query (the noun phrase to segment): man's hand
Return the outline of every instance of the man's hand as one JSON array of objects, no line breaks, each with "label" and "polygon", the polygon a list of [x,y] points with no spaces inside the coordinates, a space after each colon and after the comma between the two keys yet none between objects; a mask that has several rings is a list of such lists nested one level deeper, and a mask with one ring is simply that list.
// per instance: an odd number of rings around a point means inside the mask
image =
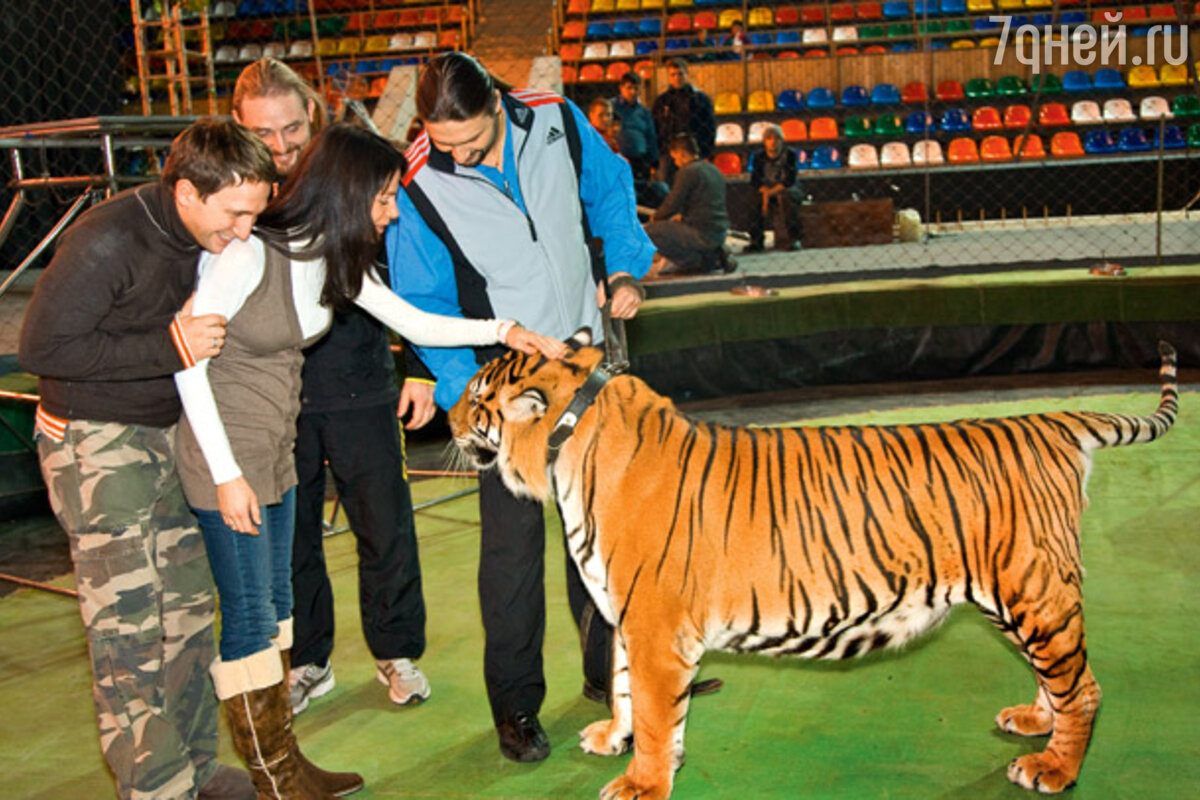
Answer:
[{"label": "man's hand", "polygon": [[209,314],[193,317],[192,312],[195,294],[192,294],[177,314],[180,329],[195,361],[216,357],[222,348],[226,337],[226,318],[218,314]]},{"label": "man's hand", "polygon": [[435,385],[423,381],[405,380],[402,387],[397,412],[397,418],[404,418],[407,413],[409,418],[404,427],[409,430],[419,429],[428,423],[436,413],[436,406],[434,400]]},{"label": "man's hand", "polygon": [[258,526],[262,523],[258,499],[256,494],[242,475],[232,480],[217,485],[218,504],[223,520],[228,527],[240,533],[258,535]]},{"label": "man's hand", "polygon": [[[618,285],[613,294],[613,300],[610,312],[613,319],[629,319],[634,317],[637,313],[643,300],[643,295],[630,273],[620,272],[609,276],[609,282]],[[597,288],[597,303],[602,308],[606,300],[605,284],[601,283]],[[619,278],[629,279],[619,282]]]}]

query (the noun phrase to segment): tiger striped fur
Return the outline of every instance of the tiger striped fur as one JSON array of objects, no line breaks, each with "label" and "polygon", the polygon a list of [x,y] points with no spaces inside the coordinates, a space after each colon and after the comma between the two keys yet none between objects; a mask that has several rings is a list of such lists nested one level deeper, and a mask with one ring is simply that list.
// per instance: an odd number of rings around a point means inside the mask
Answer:
[{"label": "tiger striped fur", "polygon": [[615,627],[612,719],[593,723],[580,733],[582,749],[611,756],[635,746],[627,771],[602,789],[604,800],[667,798],[682,757],[690,685],[705,650],[840,659],[903,643],[939,624],[954,604],[972,602],[1020,649],[1035,671],[1038,689],[1032,703],[1001,710],[995,721],[1007,733],[1050,737],[1045,751],[1017,757],[1007,770],[1010,781],[1048,794],[1064,790],[1077,780],[1102,694],[1087,664],[1083,624],[1079,533],[1092,450],[1153,440],[1170,430],[1177,412],[1175,350],[1162,343],[1161,402],[1152,416],[1070,412],[916,425],[747,429],[692,421],[636,377],[621,374],[608,381],[553,460],[546,449],[556,421],[603,356],[583,330],[572,342],[579,347],[561,362],[512,352],[482,367],[449,415],[458,448],[480,468],[496,467],[514,493],[560,505],[568,547],[599,609]]}]

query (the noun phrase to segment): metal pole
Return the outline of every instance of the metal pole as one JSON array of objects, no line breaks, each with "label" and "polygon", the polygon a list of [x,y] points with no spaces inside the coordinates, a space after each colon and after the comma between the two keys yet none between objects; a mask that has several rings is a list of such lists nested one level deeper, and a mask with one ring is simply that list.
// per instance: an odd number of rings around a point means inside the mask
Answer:
[{"label": "metal pole", "polygon": [[24,586],[75,598],[78,598],[78,592],[73,590],[65,589],[48,584],[29,580],[6,574],[0,572],[0,580],[4,580]]},{"label": "metal pole", "polygon": [[30,253],[22,263],[18,266],[4,283],[0,285],[0,297],[50,244],[71,221],[91,194],[90,190],[80,195],[55,226]]}]

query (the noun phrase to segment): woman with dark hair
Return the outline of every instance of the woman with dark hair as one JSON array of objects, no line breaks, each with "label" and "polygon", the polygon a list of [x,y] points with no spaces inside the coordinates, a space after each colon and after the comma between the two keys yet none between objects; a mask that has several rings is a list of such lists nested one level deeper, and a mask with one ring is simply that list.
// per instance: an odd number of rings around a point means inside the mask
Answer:
[{"label": "woman with dark hair", "polygon": [[291,642],[291,561],[296,479],[293,458],[303,348],[319,339],[330,327],[333,309],[356,303],[410,341],[433,347],[503,344],[556,358],[566,351],[563,343],[526,331],[511,320],[469,320],[427,314],[406,303],[378,282],[373,266],[385,227],[398,216],[395,200],[404,158],[387,140],[359,128],[337,124],[318,134],[247,242],[234,242],[218,257],[201,259],[195,313],[220,313],[229,320],[223,357],[203,361],[175,376],[186,414],[177,441],[180,478],[189,502],[199,519],[218,589],[222,618],[219,657],[211,670],[218,697],[226,703],[235,745],[249,766],[261,795],[280,798],[323,798],[363,783],[317,769],[303,759],[291,734],[289,692],[284,679]]}]

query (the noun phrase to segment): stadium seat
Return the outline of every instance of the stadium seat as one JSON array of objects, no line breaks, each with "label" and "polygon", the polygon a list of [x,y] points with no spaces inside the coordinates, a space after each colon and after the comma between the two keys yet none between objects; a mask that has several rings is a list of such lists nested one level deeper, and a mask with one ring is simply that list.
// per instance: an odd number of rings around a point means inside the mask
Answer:
[{"label": "stadium seat", "polygon": [[690,15],[685,13],[677,13],[668,17],[666,28],[667,32],[672,33],[677,33],[690,32],[693,27],[692,19]]},{"label": "stadium seat", "polygon": [[1137,116],[1133,110],[1129,100],[1124,98],[1113,98],[1105,101],[1103,108],[1103,117],[1106,122],[1132,122],[1138,120]]},{"label": "stadium seat", "polygon": [[727,176],[734,176],[743,172],[741,158],[736,152],[722,152],[713,155],[713,165],[723,174]]},{"label": "stadium seat", "polygon": [[[770,45],[773,41],[773,36],[771,33],[759,32],[752,32],[747,36],[748,43],[752,45]],[[769,57],[769,54],[755,53],[753,57],[756,58]]]},{"label": "stadium seat", "polygon": [[808,139],[807,125],[803,120],[794,118],[784,120],[781,124],[785,142],[791,142],[804,141]]},{"label": "stadium seat", "polygon": [[1119,70],[1112,68],[1097,69],[1093,77],[1093,87],[1099,91],[1120,91],[1126,88],[1125,80]]},{"label": "stadium seat", "polygon": [[1159,77],[1161,85],[1165,87],[1175,87],[1188,85],[1189,81],[1186,64],[1175,65],[1171,64],[1163,64],[1160,69]]},{"label": "stadium seat", "polygon": [[[396,33],[389,36],[388,51],[412,49],[414,42],[414,37],[407,33]],[[564,60],[568,60],[568,53],[571,54],[571,60],[579,60],[582,56],[582,45],[578,43],[562,44],[560,51],[560,57]],[[294,50],[299,41],[292,45]]]},{"label": "stadium seat", "polygon": [[1029,123],[1031,119],[1031,110],[1028,105],[1020,104],[1015,104],[1007,106],[1004,112],[1003,122],[1005,129],[1024,129]]},{"label": "stadium seat", "polygon": [[825,20],[825,8],[823,4],[810,3],[800,6],[800,22],[805,25],[824,24]]},{"label": "stadium seat", "polygon": [[1021,77],[1014,75],[1001,76],[996,85],[996,94],[1002,96],[1010,97],[1015,96],[1020,96],[1026,94],[1028,90],[1024,81]]},{"label": "stadium seat", "polygon": [[612,26],[610,22],[604,21],[595,21],[587,23],[586,34],[586,39],[595,41],[610,38],[612,35]]},{"label": "stadium seat", "polygon": [[775,99],[772,93],[766,90],[757,90],[751,92],[747,99],[746,108],[747,112],[760,113],[767,113],[775,111]]},{"label": "stadium seat", "polygon": [[1023,9],[1024,5],[1023,0],[997,0],[997,10],[1004,12],[1010,12]]},{"label": "stadium seat", "polygon": [[982,106],[975,109],[972,115],[971,125],[973,130],[978,131],[987,131],[1000,130],[1003,126],[1002,118],[1000,112],[997,108],[990,106]]},{"label": "stadium seat", "polygon": [[749,127],[746,137],[747,143],[761,143],[768,127],[775,123],[765,120],[759,120],[752,123]]},{"label": "stadium seat", "polygon": [[695,3],[691,0],[668,0],[668,8],[692,7]]},{"label": "stadium seat", "polygon": [[714,30],[719,27],[716,13],[712,11],[707,10],[696,12],[693,18],[693,30],[698,30],[702,29],[709,30]]},{"label": "stadium seat", "polygon": [[871,101],[872,105],[899,105],[901,102],[901,96],[899,88],[892,84],[886,83],[881,83],[874,86],[871,93]]},{"label": "stadium seat", "polygon": [[1051,152],[1054,157],[1076,157],[1084,155],[1084,150],[1078,134],[1072,131],[1063,131],[1055,133],[1051,140]]},{"label": "stadium seat", "polygon": [[927,88],[923,82],[914,81],[904,85],[901,91],[901,98],[904,104],[916,104],[925,103],[928,99]]},{"label": "stadium seat", "polygon": [[883,18],[890,20],[895,20],[911,18],[912,13],[907,0],[887,0],[883,5]]},{"label": "stadium seat", "polygon": [[658,48],[658,42],[653,39],[639,39],[635,44],[635,54],[639,56],[648,56],[654,53]]},{"label": "stadium seat", "polygon": [[[1162,146],[1164,150],[1171,149],[1179,149],[1187,147],[1196,147],[1200,145],[1192,143],[1192,132],[1199,126],[1195,123],[1189,126],[1186,140],[1183,131],[1176,125],[1164,125],[1162,133]],[[1154,127],[1152,145],[1156,150],[1159,146],[1159,129]]]},{"label": "stadium seat", "polygon": [[840,150],[834,146],[821,146],[814,150],[811,161],[811,169],[815,170],[830,169],[840,169],[843,165]]},{"label": "stadium seat", "polygon": [[943,80],[937,84],[935,94],[938,100],[944,102],[950,102],[965,100],[965,93],[963,87],[959,81],[955,80]]},{"label": "stadium seat", "polygon": [[[786,31],[777,31],[774,36],[774,44],[779,45],[790,45],[802,43],[801,32],[793,30]],[[781,53],[778,57],[782,57]]]},{"label": "stadium seat", "polygon": [[578,80],[578,71],[576,67],[570,65],[564,64],[562,68],[562,82],[565,84],[575,84]]},{"label": "stadium seat", "polygon": [[923,111],[915,111],[908,114],[905,120],[905,131],[909,134],[926,134],[936,132],[937,128],[936,124],[932,115]]},{"label": "stadium seat", "polygon": [[843,106],[852,107],[870,105],[870,95],[865,87],[856,85],[845,86],[842,92],[841,101]]},{"label": "stadium seat", "polygon": [[917,18],[938,16],[943,13],[940,0],[913,0],[912,9],[913,7],[913,16]]},{"label": "stadium seat", "polygon": [[713,101],[714,113],[720,115],[741,113],[743,109],[741,99],[739,93],[726,91],[717,93]]},{"label": "stadium seat", "polygon": [[1062,75],[1062,85],[1065,92],[1082,92],[1091,91],[1093,87],[1092,79],[1088,72],[1081,70],[1071,70]]},{"label": "stadium seat", "polygon": [[989,79],[980,77],[971,79],[965,84],[964,91],[966,97],[974,99],[991,97],[996,94],[996,87]]},{"label": "stadium seat", "polygon": [[809,140],[835,139],[840,138],[837,123],[835,119],[831,117],[817,117],[810,121],[809,126]]},{"label": "stadium seat", "polygon": [[1096,101],[1088,100],[1082,100],[1073,104],[1071,112],[1071,119],[1074,125],[1086,125],[1101,124],[1103,119],[1099,105]]},{"label": "stadium seat", "polygon": [[871,121],[868,117],[860,115],[854,115],[846,118],[843,124],[843,134],[847,137],[857,138],[868,137],[873,134],[873,129]]},{"label": "stadium seat", "polygon": [[1129,71],[1128,78],[1128,86],[1135,89],[1154,88],[1161,86],[1159,78],[1152,66],[1146,65],[1139,65],[1134,67]]},{"label": "stadium seat", "polygon": [[940,165],[945,163],[942,149],[940,143],[935,140],[926,139],[917,142],[913,145],[912,154],[912,160],[913,164],[918,166],[933,165]]},{"label": "stadium seat", "polygon": [[1002,162],[1012,160],[1013,155],[1008,141],[1004,136],[992,135],[984,138],[979,145],[979,158],[985,162]]},{"label": "stadium seat", "polygon": [[749,9],[747,20],[747,26],[752,28],[759,27],[772,27],[775,23],[775,15],[771,8],[763,6],[758,6],[753,8]]},{"label": "stadium seat", "polygon": [[1141,128],[1126,128],[1118,132],[1117,149],[1121,152],[1144,152],[1152,149],[1153,145],[1145,130]]},{"label": "stadium seat", "polygon": [[871,144],[860,143],[852,146],[849,151],[848,160],[848,166],[851,170],[872,169],[878,169],[880,166],[879,156],[875,146]]},{"label": "stadium seat", "polygon": [[892,23],[887,26],[886,35],[889,39],[901,39],[913,36],[913,30],[911,24],[907,23]]},{"label": "stadium seat", "polygon": [[678,50],[689,49],[692,43],[690,39],[686,37],[669,37],[664,40],[665,50]]},{"label": "stadium seat", "polygon": [[593,63],[584,65],[580,68],[578,73],[580,82],[601,82],[605,80],[605,71],[603,65]]},{"label": "stadium seat", "polygon": [[856,29],[856,35],[858,39],[877,39],[884,38],[886,34],[885,28],[880,25],[864,25]]},{"label": "stadium seat", "polygon": [[635,72],[645,80],[653,77],[655,73],[655,65],[653,61],[649,59],[645,59],[637,61],[633,66],[633,71]]},{"label": "stadium seat", "polygon": [[[609,54],[610,58],[631,58],[635,56],[635,44],[630,40],[619,40],[611,43]],[[452,31],[443,31],[444,34]],[[455,29],[453,33],[459,33]]]},{"label": "stadium seat", "polygon": [[775,9],[774,16],[774,24],[777,26],[797,26],[800,21],[800,14],[798,9],[793,6],[781,6]]},{"label": "stadium seat", "polygon": [[839,2],[831,4],[829,12],[829,18],[831,22],[848,22],[855,20],[855,13],[853,4],[846,2]]},{"label": "stadium seat", "polygon": [[731,122],[718,125],[716,130],[715,143],[719,145],[735,145],[744,143],[744,130],[740,124]]},{"label": "stadium seat", "polygon": [[967,137],[959,137],[950,141],[947,152],[947,160],[953,164],[962,164],[975,163],[979,161],[979,154],[975,140]]},{"label": "stadium seat", "polygon": [[967,11],[972,14],[988,13],[994,11],[994,5],[992,0],[967,0]]},{"label": "stadium seat", "polygon": [[743,16],[741,10],[737,9],[725,9],[720,12],[718,19],[718,24],[720,28],[725,29],[730,28],[734,21],[743,21]]},{"label": "stadium seat", "polygon": [[607,81],[616,83],[620,81],[623,76],[631,71],[631,67],[629,63],[624,61],[614,61],[607,66],[605,77]]},{"label": "stadium seat", "polygon": [[815,87],[809,91],[806,100],[806,104],[809,109],[826,109],[835,107],[836,103],[832,90],[826,87]]},{"label": "stadium seat", "polygon": [[592,13],[605,13],[615,11],[615,0],[592,0],[590,9]]},{"label": "stadium seat", "polygon": [[1151,20],[1168,21],[1172,21],[1178,18],[1174,5],[1170,3],[1152,4],[1147,10],[1147,19]]},{"label": "stadium seat", "polygon": [[634,37],[638,36],[638,28],[636,20],[626,19],[617,20],[612,23],[612,37],[620,39]]},{"label": "stadium seat", "polygon": [[1152,96],[1141,99],[1139,115],[1142,120],[1155,120],[1161,118],[1165,118],[1169,119],[1173,117],[1170,107],[1165,98],[1158,96]]},{"label": "stadium seat", "polygon": [[1038,124],[1042,126],[1062,126],[1070,124],[1070,118],[1064,104],[1056,102],[1042,104],[1038,111]]},{"label": "stadium seat", "polygon": [[590,42],[585,45],[582,58],[588,60],[604,59],[608,57],[608,45],[604,42]]},{"label": "stadium seat", "polygon": [[861,21],[868,21],[879,20],[883,18],[882,4],[873,0],[860,0],[855,8],[855,18]]},{"label": "stadium seat", "polygon": [[974,41],[969,39],[959,39],[954,41],[950,45],[950,49],[954,50],[969,49],[974,48],[976,45]]},{"label": "stadium seat", "polygon": [[1057,94],[1063,92],[1061,80],[1058,76],[1052,73],[1043,73],[1035,75],[1031,82],[1031,91],[1035,93],[1039,92],[1043,95]]},{"label": "stadium seat", "polygon": [[965,110],[961,109],[948,109],[943,112],[940,122],[940,129],[947,132],[965,132],[971,130],[971,122]]},{"label": "stadium seat", "polygon": [[1030,134],[1027,140],[1023,135],[1014,136],[1012,151],[1019,160],[1041,158],[1045,158],[1046,154],[1041,136],[1037,134]]},{"label": "stadium seat", "polygon": [[[828,40],[828,34],[824,28],[808,28],[803,31],[802,38],[802,43],[810,45],[819,44],[825,44]],[[838,32],[843,29],[839,28],[834,30],[835,41],[838,33]]]},{"label": "stadium seat", "polygon": [[806,170],[810,168],[810,161],[808,152],[802,149],[796,149],[796,164],[797,170]]},{"label": "stadium seat", "polygon": [[870,45],[862,49],[860,53],[867,55],[875,55],[884,54],[888,52],[884,46],[880,45]]},{"label": "stadium seat", "polygon": [[775,100],[775,109],[778,111],[790,111],[803,110],[804,107],[802,91],[797,89],[785,89],[780,91]]},{"label": "stadium seat", "polygon": [[1187,118],[1200,116],[1200,97],[1194,94],[1181,93],[1175,96],[1171,102],[1171,107],[1172,115],[1177,118]]},{"label": "stadium seat", "polygon": [[1091,155],[1107,155],[1117,152],[1117,145],[1109,131],[1105,130],[1093,130],[1086,133],[1083,140],[1084,152]]},{"label": "stadium seat", "polygon": [[881,137],[893,137],[905,134],[904,124],[900,116],[896,114],[884,114],[876,118],[874,125],[874,135]]},{"label": "stadium seat", "polygon": [[965,16],[967,13],[967,7],[966,0],[941,0],[940,4],[941,14],[944,16],[954,16],[952,17]]},{"label": "stadium seat", "polygon": [[616,11],[636,11],[640,10],[640,0],[617,0],[616,7]]},{"label": "stadium seat", "polygon": [[887,142],[881,149],[880,154],[881,166],[886,169],[911,167],[912,163],[908,145],[900,141]]}]

